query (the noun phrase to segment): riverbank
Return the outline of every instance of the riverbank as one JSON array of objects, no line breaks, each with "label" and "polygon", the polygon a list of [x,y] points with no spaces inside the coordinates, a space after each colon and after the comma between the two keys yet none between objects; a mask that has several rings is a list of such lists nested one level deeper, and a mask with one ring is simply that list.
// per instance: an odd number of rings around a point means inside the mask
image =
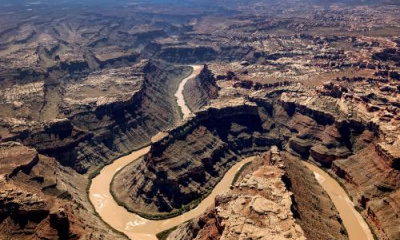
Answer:
[{"label": "riverbank", "polygon": [[346,192],[335,179],[334,179],[327,173],[318,167],[312,164],[305,162],[302,163],[313,172],[318,182],[324,189],[328,194],[337,209],[345,227],[347,231],[350,240],[357,240],[361,239],[370,240],[374,240],[373,235],[368,225],[363,218],[359,212],[355,209],[354,205],[350,199]]}]

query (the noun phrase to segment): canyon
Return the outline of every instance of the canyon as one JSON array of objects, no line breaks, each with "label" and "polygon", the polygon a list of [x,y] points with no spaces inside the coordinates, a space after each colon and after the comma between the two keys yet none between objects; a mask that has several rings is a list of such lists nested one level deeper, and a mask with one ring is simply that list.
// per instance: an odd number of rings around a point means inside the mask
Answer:
[{"label": "canyon", "polygon": [[[123,174],[132,175],[124,172],[128,169],[137,168],[142,156],[149,153],[150,148],[144,148],[120,159],[115,160],[113,164],[102,170],[99,175],[94,178],[89,192],[91,200],[96,210],[104,220],[116,229],[124,233],[132,239],[156,239],[155,232],[162,232],[172,228],[177,225],[181,224],[199,216],[213,205],[215,199],[215,206],[221,206],[219,198],[223,198],[222,203],[229,202],[229,197],[219,194],[227,189],[238,175],[233,175],[247,164],[257,162],[258,167],[268,165],[279,165],[280,168],[285,169],[285,165],[276,146],[271,147],[271,156],[264,155],[264,159],[267,159],[268,163],[259,162],[253,158],[241,160],[227,171],[205,199],[198,202],[194,209],[180,215],[171,219],[153,221],[144,219],[151,217],[145,213],[135,210],[137,208],[125,209],[123,207],[127,208],[118,198],[116,192],[121,192],[117,190],[110,191],[109,186],[112,188],[117,184],[130,178]],[[343,189],[332,179],[324,172],[313,165],[309,164],[307,167],[314,172],[317,180],[327,191],[331,188],[336,190],[333,195],[329,194],[334,201],[335,206],[339,207],[341,215],[344,219],[344,226],[338,228],[340,229],[334,238],[337,239],[341,238],[346,239],[344,227],[350,232],[350,239],[356,239],[361,237],[367,239],[373,239],[373,238],[368,226],[354,208],[352,204],[348,205],[346,201],[351,202]],[[262,226],[262,227],[249,230],[243,234],[242,232],[239,237],[256,237],[268,236],[268,239],[278,237],[274,235],[277,230],[272,230],[272,226]],[[200,230],[194,230],[188,224],[184,224],[181,228],[189,228],[172,231],[170,239],[195,238],[192,233]],[[244,187],[248,187],[248,182],[252,184],[251,189],[258,185],[258,191],[264,191],[268,188],[262,186],[267,184],[272,180],[268,179],[275,173],[264,173],[268,178],[267,182],[256,184],[261,180],[249,179],[244,183],[234,185],[241,190]],[[182,87],[178,89],[176,95],[178,105],[183,109],[188,109],[187,106],[182,106],[185,102],[178,103],[184,98],[182,91],[187,81],[197,76],[198,71],[194,71],[191,76],[182,80]],[[295,238],[301,237],[305,238],[300,226],[295,224],[292,217],[293,230],[286,230],[282,233],[287,237],[299,235]],[[285,213],[284,217],[278,217],[282,220],[287,220],[287,214],[293,216],[291,209],[292,206],[290,194],[285,195],[281,194],[271,194],[274,196],[285,196],[285,201],[289,201],[287,206],[290,213]],[[346,199],[344,204],[334,198],[340,191],[340,195],[339,199],[344,197]],[[224,233],[226,238],[231,238],[239,233],[235,229],[236,233]],[[280,214],[281,210],[273,210],[267,205],[264,211],[272,211]],[[239,218],[230,222],[237,228]],[[247,195],[243,200],[239,200],[233,195],[236,202],[246,202]],[[259,213],[255,219],[262,218],[261,210],[254,210]],[[283,173],[276,179],[283,184]],[[114,174],[122,174],[121,180],[117,177],[113,180]],[[326,179],[330,179],[332,183],[323,185]],[[223,219],[230,219],[228,211],[225,217],[220,216]],[[254,209],[255,206],[263,207],[264,204],[260,203],[249,209]],[[153,140],[153,145],[159,140],[157,136]],[[335,223],[327,223],[328,227],[333,227]],[[262,228],[271,230],[271,232],[263,232]],[[207,66],[204,66],[203,72],[207,70]],[[261,174],[259,169],[254,173]],[[318,214],[315,208],[314,216]],[[186,115],[191,115],[189,110]],[[340,225],[338,220],[335,225]],[[308,181],[312,181],[310,175]],[[326,203],[330,200],[324,199]],[[194,226],[200,223],[193,223]],[[297,176],[292,176],[292,178],[297,178]],[[339,215],[335,215],[339,220]],[[323,178],[320,174],[324,174]],[[349,214],[352,210],[353,214]],[[274,204],[273,202],[268,204]],[[305,220],[310,221],[311,219]],[[257,234],[254,236],[250,235]],[[331,230],[326,230],[332,232]]]},{"label": "canyon", "polygon": [[44,1],[6,0],[0,6],[0,239],[167,239],[171,240],[212,239],[367,239],[400,240],[400,54],[400,5],[395,1],[344,1],[210,0],[190,1],[161,0],[139,1]]},{"label": "canyon", "polygon": [[[270,126],[282,124],[281,128],[298,127],[294,133],[303,134],[314,128],[319,129],[320,133],[315,132],[314,136],[326,134],[325,140],[336,141],[340,139],[340,131],[336,130],[336,136],[332,136],[334,126],[323,126],[333,124],[333,122],[312,125],[313,120],[308,117],[291,113],[296,120],[292,120],[286,111],[290,112],[290,108],[284,109],[285,103],[281,103],[277,106],[272,105],[280,101],[271,98],[271,102],[264,102],[260,99],[254,99],[254,102],[242,102],[238,101],[214,108],[210,108],[201,112],[197,112],[196,116],[188,120],[175,129],[168,132],[162,133],[153,138],[153,142],[150,151],[144,158],[142,163],[146,168],[135,165],[129,166],[119,173],[120,177],[116,176],[112,191],[119,202],[123,202],[124,206],[131,211],[148,218],[170,217],[176,214],[182,213],[181,205],[187,209],[194,208],[201,200],[196,199],[207,194],[207,189],[212,189],[213,186],[209,187],[203,183],[212,184],[219,181],[212,179],[212,171],[221,170],[222,174],[214,174],[221,177],[229,166],[219,165],[226,160],[241,159],[237,157],[248,154],[245,147],[251,147],[251,154],[267,151],[270,146],[275,145],[288,147],[287,151],[293,156],[289,158],[301,157],[291,143],[295,137],[288,135],[285,142],[281,142],[284,137],[277,134],[285,132],[280,129],[271,129]],[[272,90],[268,95],[276,91],[301,92],[301,86],[290,86]],[[316,208],[300,213],[299,219],[321,214]],[[348,148],[337,142],[339,150],[333,149],[326,155],[329,159],[330,154],[337,154],[341,157],[343,150],[340,148]],[[241,138],[235,137],[230,139],[241,140],[243,142],[229,142],[229,136],[235,133],[234,129],[240,129]],[[346,238],[345,231],[339,227],[337,235],[331,239]],[[146,193],[142,190],[134,190],[144,185],[148,189],[157,191],[157,194],[151,192]],[[121,196],[124,188],[131,192],[142,191],[138,194]],[[190,151],[191,161],[178,162],[178,159],[185,159],[186,151]],[[360,215],[354,220],[349,222],[361,222],[361,226],[365,228],[366,224]],[[190,139],[202,139],[202,141],[214,141],[213,145],[198,141],[190,141]],[[145,197],[147,201],[130,202],[130,198],[139,201],[141,196]],[[270,121],[272,116],[278,116],[280,123]],[[330,227],[326,230],[332,233],[333,223],[324,223]],[[199,163],[194,162],[195,153],[199,153]],[[153,198],[154,203],[149,201],[150,196],[161,196],[165,198]],[[320,240],[321,236],[310,235],[306,237]],[[228,144],[215,144],[216,140],[228,142]],[[372,235],[366,226],[368,239],[372,239]],[[303,117],[304,124],[294,123]],[[360,234],[354,233],[351,239],[357,239]],[[148,187],[152,180],[158,186]],[[355,138],[364,133],[360,132],[351,137]],[[268,126],[264,135],[262,126]],[[199,150],[196,144],[200,146],[209,146]],[[312,223],[312,217],[303,221]],[[250,130],[250,136],[242,135]],[[223,123],[219,130],[217,122]],[[128,176],[135,176],[132,182]],[[336,224],[340,226],[341,220],[337,220]],[[194,231],[183,230],[184,233],[189,233]],[[187,180],[191,181],[191,185],[186,185]],[[298,202],[308,202],[301,198]],[[182,171],[179,164],[183,164],[184,168]],[[212,133],[218,133],[218,135],[212,137]],[[150,202],[149,206],[145,206],[145,202]],[[348,214],[348,209],[341,212]],[[281,121],[286,118],[287,124]],[[220,140],[221,136],[225,136],[224,140]],[[278,108],[276,113],[272,108]],[[150,164],[146,161],[156,161]],[[127,186],[118,184],[133,184]],[[262,115],[266,119],[259,119]],[[172,173],[172,177],[165,176]],[[173,168],[176,172],[170,173]],[[331,209],[334,205],[328,200],[331,205]],[[170,163],[174,165],[163,166]],[[185,191],[191,195],[186,196]],[[146,210],[153,208],[152,212]],[[314,185],[318,184],[314,179]],[[160,172],[154,173],[155,169]],[[164,179],[159,176],[165,175]],[[257,134],[252,133],[251,131],[257,132]],[[291,178],[298,178],[296,175]],[[306,186],[312,185],[309,182]],[[161,192],[164,188],[166,192]],[[300,198],[295,194],[295,198]],[[313,228],[318,223],[314,223]],[[177,236],[182,237],[181,233]],[[261,126],[255,126],[256,123]],[[173,208],[175,203],[177,207]],[[209,156],[208,158],[201,156]],[[195,134],[202,134],[193,136]],[[128,171],[135,171],[134,173]],[[145,211],[139,209],[146,209]]]}]

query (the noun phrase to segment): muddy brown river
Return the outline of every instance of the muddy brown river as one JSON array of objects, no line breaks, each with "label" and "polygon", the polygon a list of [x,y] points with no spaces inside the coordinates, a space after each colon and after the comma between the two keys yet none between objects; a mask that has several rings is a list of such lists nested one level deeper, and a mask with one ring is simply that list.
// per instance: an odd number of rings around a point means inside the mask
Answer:
[{"label": "muddy brown river", "polygon": [[[195,208],[177,217],[165,220],[148,220],[128,211],[123,207],[119,206],[114,200],[110,192],[110,185],[114,176],[118,171],[134,161],[139,161],[138,159],[149,151],[150,147],[146,147],[116,160],[110,165],[103,168],[98,176],[93,179],[89,191],[89,197],[96,211],[105,222],[115,229],[126,234],[131,240],[156,240],[156,234],[196,217],[201,215],[208,208],[213,205],[216,195],[228,189],[238,170],[246,163],[252,161],[254,157],[247,158],[234,165],[224,176],[214,189],[211,194],[207,197]],[[371,232],[361,215],[355,210],[353,205],[346,193],[337,182],[322,170],[315,166],[304,162],[308,168],[314,172],[316,178],[323,188],[327,191],[338,211],[349,234],[350,240],[373,240]],[[185,85],[187,81],[199,74],[202,66],[192,66],[194,70],[192,74],[187,78],[183,79],[176,94],[178,104],[181,108],[184,118],[188,117],[191,112],[185,102],[183,91]]]},{"label": "muddy brown river", "polygon": [[314,173],[316,179],[328,194],[330,198],[331,198],[343,221],[343,225],[344,225],[348,233],[350,240],[374,240],[373,236],[369,227],[359,212],[357,212],[352,201],[350,199],[344,189],[340,185],[339,183],[323,170],[316,166],[306,162],[302,162]]},{"label": "muddy brown river", "polygon": [[[149,151],[151,147],[146,147],[116,160],[110,165],[103,168],[98,176],[93,179],[89,191],[89,197],[96,211],[105,222],[115,229],[126,234],[131,240],[153,240],[157,239],[155,235],[160,232],[166,230],[184,222],[199,216],[207,210],[214,202],[216,195],[228,189],[232,182],[237,171],[245,164],[253,160],[253,157],[244,159],[236,164],[227,172],[208,197],[206,197],[196,208],[177,217],[165,220],[147,220],[133,213],[128,212],[125,208],[118,205],[114,200],[110,192],[110,185],[114,175],[121,169],[134,161],[139,161],[138,159]],[[194,70],[191,76],[182,80],[176,95],[178,104],[181,108],[185,118],[190,115],[190,111],[186,104],[183,95],[183,88],[187,81],[199,74],[202,66],[192,66]]]},{"label": "muddy brown river", "polygon": [[114,163],[105,167],[97,177],[93,179],[89,192],[89,197],[100,217],[112,227],[117,230],[126,234],[131,240],[155,240],[157,239],[155,235],[159,232],[166,230],[200,215],[206,211],[206,209],[212,205],[216,196],[229,188],[236,173],[244,164],[253,160],[253,158],[247,158],[236,164],[229,170],[213,190],[211,194],[202,201],[196,208],[177,217],[165,220],[148,220],[129,212],[123,207],[119,206],[114,200],[110,192],[110,184],[115,173],[133,161],[137,160],[141,156],[145,154],[149,151],[149,147],[147,147],[114,161]]},{"label": "muddy brown river", "polygon": [[177,99],[177,103],[180,108],[182,112],[183,116],[184,119],[188,117],[189,116],[191,112],[189,108],[186,103],[183,93],[184,87],[189,80],[193,78],[199,74],[203,66],[195,65],[190,66],[193,68],[193,73],[188,77],[182,80],[180,84],[176,93],[175,92],[175,96]]}]

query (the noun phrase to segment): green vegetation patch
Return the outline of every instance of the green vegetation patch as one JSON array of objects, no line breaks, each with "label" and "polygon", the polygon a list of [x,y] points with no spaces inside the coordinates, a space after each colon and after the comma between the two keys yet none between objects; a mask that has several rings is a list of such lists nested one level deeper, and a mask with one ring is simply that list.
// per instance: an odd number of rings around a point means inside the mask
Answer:
[{"label": "green vegetation patch", "polygon": [[249,162],[245,164],[244,164],[237,172],[234,177],[232,181],[232,185],[234,185],[245,170],[249,168],[249,167],[252,163],[253,162]]},{"label": "green vegetation patch", "polygon": [[176,225],[175,227],[168,229],[157,234],[156,233],[156,237],[160,240],[166,240],[171,233],[178,228],[177,227]]}]

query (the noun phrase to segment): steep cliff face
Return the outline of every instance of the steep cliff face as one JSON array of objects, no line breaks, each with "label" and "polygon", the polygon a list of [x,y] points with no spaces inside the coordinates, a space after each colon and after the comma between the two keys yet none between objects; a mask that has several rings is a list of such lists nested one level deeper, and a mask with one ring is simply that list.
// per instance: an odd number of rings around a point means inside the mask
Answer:
[{"label": "steep cliff face", "polygon": [[184,90],[184,94],[186,102],[189,107],[193,112],[197,111],[203,107],[210,104],[210,100],[218,98],[218,92],[219,88],[217,85],[216,80],[212,72],[209,70],[206,64],[203,69],[197,77],[188,81],[185,86]]},{"label": "steep cliff face", "polygon": [[[95,163],[99,163],[106,162],[123,154],[129,152],[150,142],[150,138],[159,132],[175,124],[180,119],[178,107],[173,94],[177,89],[181,79],[190,74],[190,67],[178,67],[162,63],[154,63],[150,62],[143,66],[143,75],[144,79],[141,88],[128,102],[118,103],[114,103],[99,108],[94,111],[83,112],[69,117],[74,124],[85,131],[95,135],[91,138],[72,151],[72,154],[76,156],[76,163],[79,168],[87,169]],[[70,155],[60,157],[70,161]]]},{"label": "steep cliff face", "polygon": [[285,181],[289,191],[293,192],[292,201],[293,201],[292,210],[295,216],[296,220],[303,230],[306,237],[311,240],[326,239],[348,239],[344,226],[342,226],[340,217],[335,208],[331,200],[321,186],[316,180],[314,174],[309,170],[299,163],[300,159],[288,153],[283,153],[282,156],[286,168],[285,168],[287,175]]},{"label": "steep cliff face", "polygon": [[[330,167],[330,171],[346,188],[353,200],[358,206],[380,239],[396,239],[400,238],[399,203],[399,180],[400,172],[397,164],[399,160],[399,146],[397,121],[380,121],[381,114],[365,110],[364,103],[349,108],[343,103],[343,99],[334,100],[330,97],[322,96],[315,98],[310,98],[293,94],[292,96],[284,95],[281,99],[285,108],[294,114],[301,113],[308,117],[319,116],[315,119],[326,123],[331,121],[333,127],[326,134],[316,138],[304,137],[313,132],[315,128],[311,125],[307,126],[300,124],[301,128],[295,127],[296,131],[304,136],[298,135],[290,139],[291,152],[320,163],[325,166]],[[317,149],[322,146],[322,151]]]},{"label": "steep cliff face", "polygon": [[71,169],[61,167],[56,160],[39,154],[35,149],[24,146],[16,142],[0,143],[0,239],[8,240],[17,239],[25,240],[38,239],[102,239],[106,238],[117,239],[125,239],[121,235],[108,231],[104,223],[99,219],[93,218],[94,212],[83,194],[88,180]]},{"label": "steep cliff face", "polygon": [[39,238],[44,237],[44,238],[59,239],[78,239],[81,231],[80,226],[70,221],[75,221],[71,209],[66,209],[71,206],[62,202],[64,201],[46,195],[42,192],[40,187],[45,188],[56,188],[55,176],[51,173],[40,174],[41,163],[39,161],[39,156],[37,151],[14,142],[8,142],[0,145],[0,158],[1,166],[0,170],[1,174],[0,179],[1,184],[0,191],[0,238],[5,239],[31,239],[34,234]]},{"label": "steep cliff face", "polygon": [[370,220],[371,225],[375,225],[378,233],[380,234],[380,239],[400,239],[400,221],[399,217],[400,211],[399,207],[400,197],[400,172],[388,166],[384,158],[381,157],[374,144],[370,144],[369,146],[347,159],[335,161],[332,167],[332,172],[339,176],[349,192],[362,208],[366,209],[366,213]]},{"label": "steep cliff face", "polygon": [[190,67],[177,67],[162,62],[142,62],[133,68],[127,68],[121,69],[117,72],[104,70],[102,74],[95,74],[68,86],[65,90],[61,104],[61,111],[58,115],[58,119],[46,122],[34,122],[16,127],[14,122],[6,122],[1,125],[9,130],[0,141],[20,141],[25,145],[34,147],[41,153],[54,157],[65,166],[69,166],[81,173],[85,173],[90,167],[103,164],[121,155],[129,152],[148,143],[153,135],[173,125],[180,119],[178,106],[173,95],[177,88],[181,79],[190,74]]},{"label": "steep cliff face", "polygon": [[198,45],[200,46],[184,45],[186,44],[173,46],[157,44],[158,43],[153,43],[146,46],[145,53],[146,57],[152,56],[154,58],[165,60],[165,61],[174,63],[187,64],[201,63],[215,61],[236,61],[243,60],[248,54],[254,50],[254,47],[244,46],[220,46],[216,47],[208,45]]}]

